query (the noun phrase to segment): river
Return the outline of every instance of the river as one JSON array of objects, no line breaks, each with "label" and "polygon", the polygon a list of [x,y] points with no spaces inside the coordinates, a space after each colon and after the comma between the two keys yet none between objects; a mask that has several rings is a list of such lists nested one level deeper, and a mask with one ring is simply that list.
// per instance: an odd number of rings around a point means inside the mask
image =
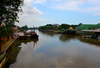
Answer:
[{"label": "river", "polygon": [[[18,51],[17,53],[15,52],[13,50],[12,54],[16,54],[15,56],[11,55],[9,61],[7,63],[6,68],[100,68],[100,41],[95,39],[83,38],[82,38],[79,36],[75,35],[59,34],[55,34],[47,32],[41,32],[37,30],[36,31],[39,36],[39,38],[38,39],[28,40],[19,40],[20,45],[16,47],[16,51]],[[15,58],[12,58],[13,57]]]}]

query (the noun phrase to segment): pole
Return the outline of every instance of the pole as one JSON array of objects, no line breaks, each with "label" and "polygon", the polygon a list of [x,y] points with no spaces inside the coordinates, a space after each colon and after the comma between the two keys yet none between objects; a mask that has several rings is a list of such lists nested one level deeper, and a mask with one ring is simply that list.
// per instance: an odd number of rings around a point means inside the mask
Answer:
[{"label": "pole", "polygon": [[35,27],[33,25],[34,33],[35,31]]}]

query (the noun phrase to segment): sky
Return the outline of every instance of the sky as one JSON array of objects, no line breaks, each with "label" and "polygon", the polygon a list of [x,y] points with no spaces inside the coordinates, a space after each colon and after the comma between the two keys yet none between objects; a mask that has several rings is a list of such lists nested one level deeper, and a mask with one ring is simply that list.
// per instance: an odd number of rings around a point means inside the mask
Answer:
[{"label": "sky", "polygon": [[60,24],[78,25],[79,23],[86,24],[96,24],[100,23],[100,0],[24,0],[24,5],[22,7],[23,13],[19,13],[19,21],[21,22],[17,23],[16,21],[16,25],[21,26],[19,27],[27,25],[29,27],[34,27],[32,26],[36,27],[43,26],[47,24],[57,24],[62,25]]}]

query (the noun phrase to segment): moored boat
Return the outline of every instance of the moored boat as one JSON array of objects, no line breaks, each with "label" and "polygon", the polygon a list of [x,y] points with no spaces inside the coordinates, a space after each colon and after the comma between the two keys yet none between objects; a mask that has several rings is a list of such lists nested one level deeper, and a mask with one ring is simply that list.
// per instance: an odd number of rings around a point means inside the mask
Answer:
[{"label": "moored boat", "polygon": [[38,38],[39,37],[36,32],[32,31],[30,33],[31,38]]},{"label": "moored boat", "polygon": [[40,36],[36,35],[31,35],[31,38],[38,38]]},{"label": "moored boat", "polygon": [[21,40],[22,39],[29,39],[38,38],[39,37],[36,32],[32,31],[29,32],[25,31],[23,32],[19,32],[18,34]]}]

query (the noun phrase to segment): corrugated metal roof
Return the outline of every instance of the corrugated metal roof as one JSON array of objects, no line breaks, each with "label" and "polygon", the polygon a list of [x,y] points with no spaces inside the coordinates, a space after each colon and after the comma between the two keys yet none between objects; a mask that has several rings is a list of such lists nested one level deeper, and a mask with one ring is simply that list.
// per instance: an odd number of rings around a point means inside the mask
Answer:
[{"label": "corrugated metal roof", "polygon": [[82,30],[85,29],[85,30],[91,28],[93,28],[100,27],[100,25],[98,24],[83,24],[78,26],[77,25],[78,29]]}]

